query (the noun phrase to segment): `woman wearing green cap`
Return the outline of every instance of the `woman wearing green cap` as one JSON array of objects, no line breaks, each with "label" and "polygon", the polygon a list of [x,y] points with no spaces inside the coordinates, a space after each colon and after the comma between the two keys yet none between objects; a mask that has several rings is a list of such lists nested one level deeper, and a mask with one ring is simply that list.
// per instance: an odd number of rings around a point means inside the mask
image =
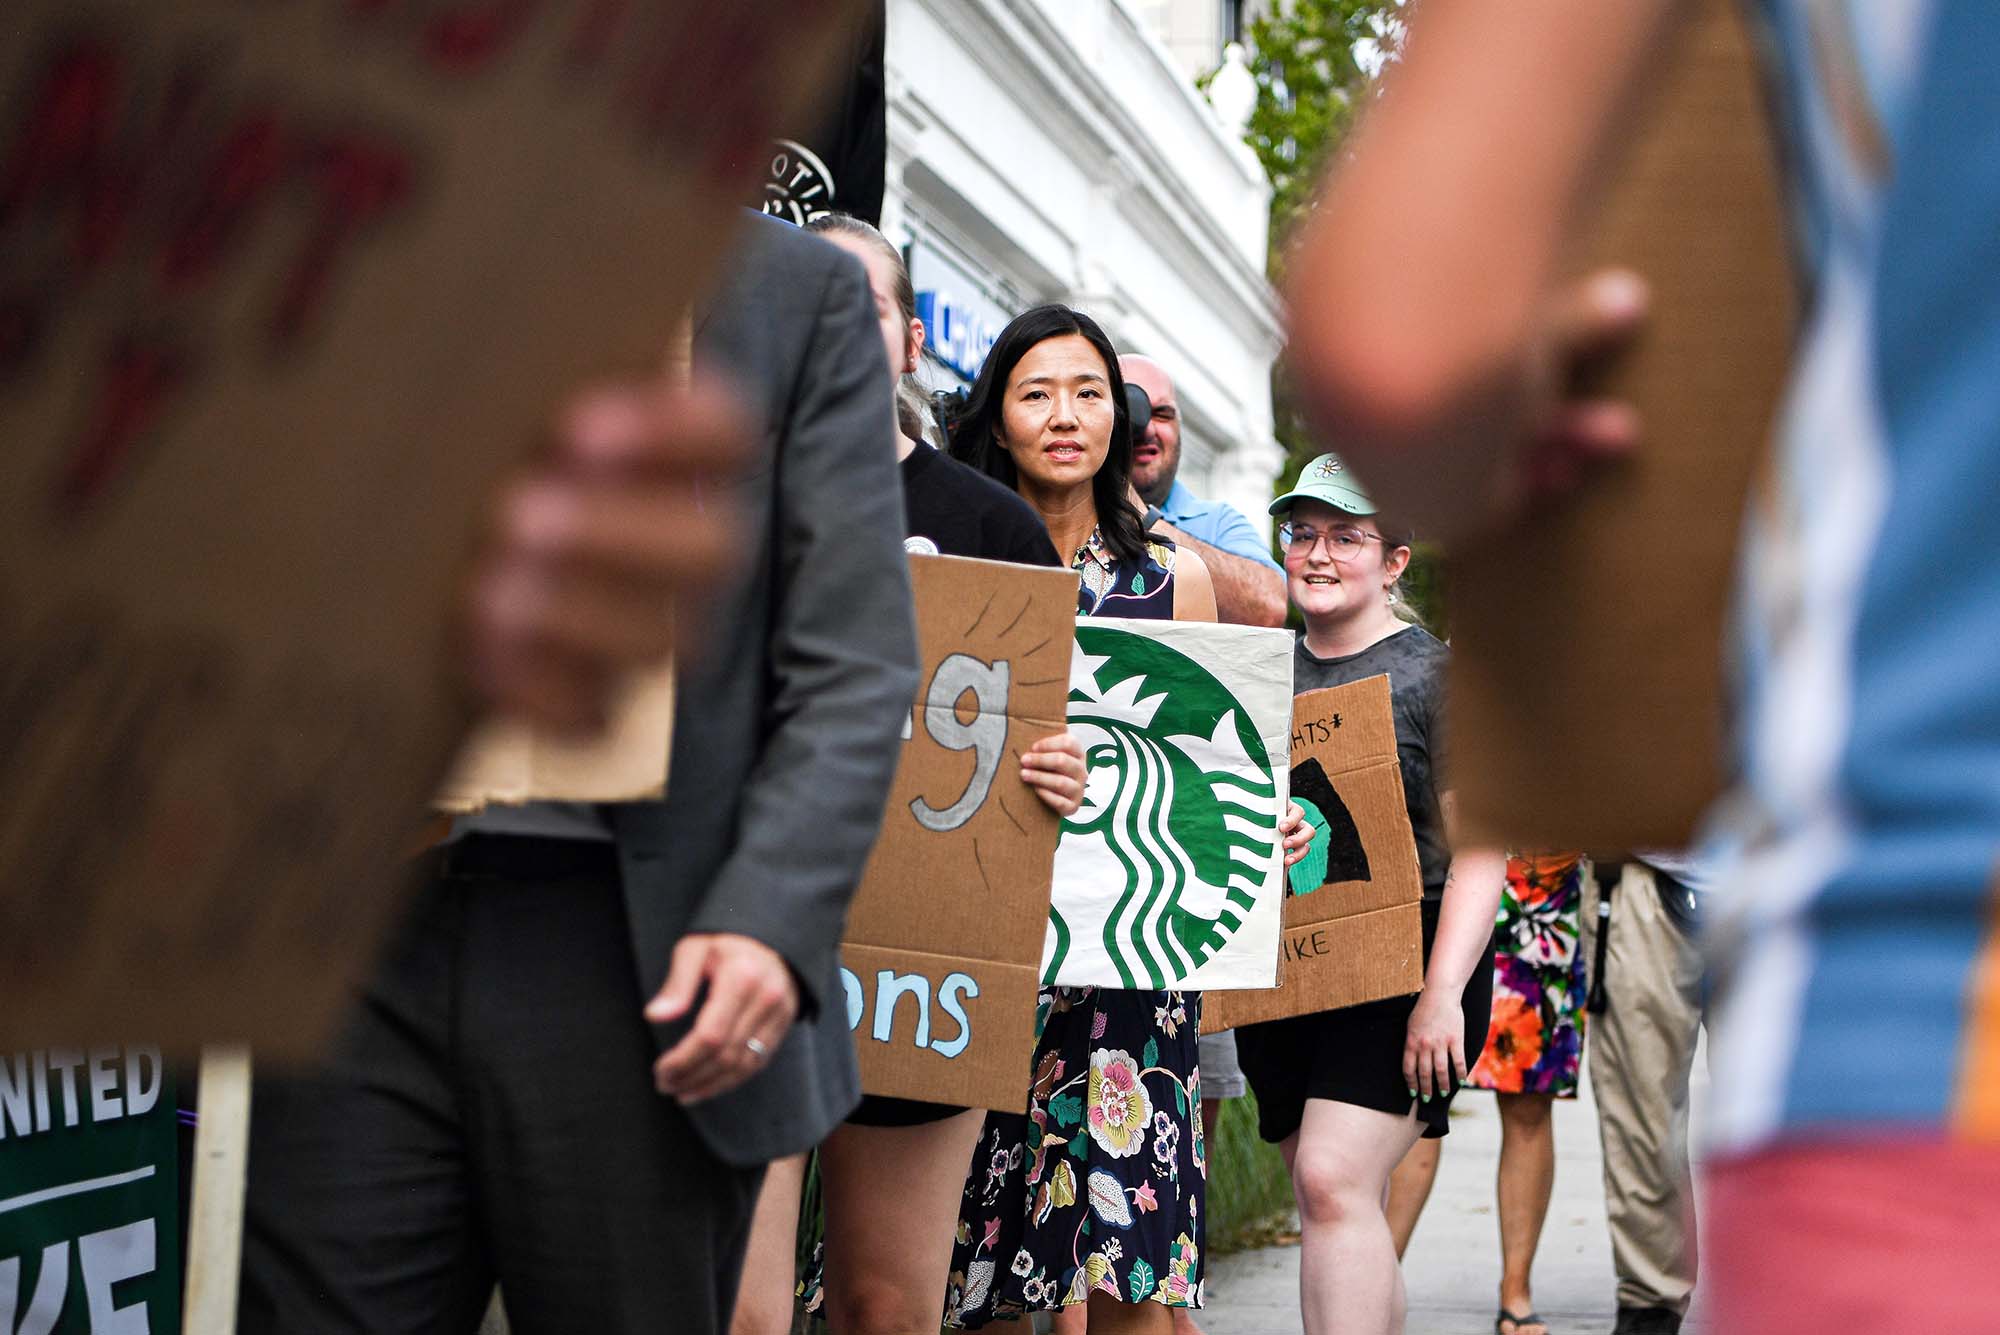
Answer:
[{"label": "woman wearing green cap", "polygon": [[1449,801],[1438,782],[1445,645],[1396,613],[1397,583],[1410,558],[1409,538],[1381,520],[1372,501],[1336,456],[1323,453],[1305,466],[1293,488],[1270,506],[1280,523],[1289,595],[1306,622],[1295,649],[1295,690],[1300,693],[1388,674],[1402,777],[1424,883],[1422,912],[1425,980],[1420,994],[1239,1028],[1239,1058],[1259,1103],[1261,1135],[1280,1145],[1293,1178],[1302,1231],[1301,1292],[1304,1328],[1311,1335],[1395,1335],[1403,1329],[1406,1302],[1397,1253],[1384,1207],[1391,1172],[1421,1137],[1443,1137],[1449,1101],[1479,1055],[1488,1030],[1492,980],[1491,934],[1506,866],[1499,852],[1451,852],[1446,830]]}]

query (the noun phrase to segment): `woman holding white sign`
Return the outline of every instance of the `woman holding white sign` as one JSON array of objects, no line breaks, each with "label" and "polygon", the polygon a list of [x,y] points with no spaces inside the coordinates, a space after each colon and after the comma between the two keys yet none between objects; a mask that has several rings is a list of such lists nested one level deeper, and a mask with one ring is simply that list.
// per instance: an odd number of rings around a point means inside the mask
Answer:
[{"label": "woman holding white sign", "polygon": [[[969,1328],[1035,1311],[1060,1310],[1059,1330],[1168,1332],[1174,1311],[1201,1305],[1204,1160],[1197,1057],[1200,993],[1138,988],[1046,988],[1026,1114],[989,1114],[965,1189],[945,1313],[948,1326]],[[1016,490],[1038,513],[1057,549],[1081,576],[1080,615],[1214,622],[1217,610],[1208,572],[1196,555],[1144,533],[1130,498],[1131,435],[1116,352],[1094,320],[1065,306],[1034,307],[1008,324],[990,352],[952,433],[952,454]]]},{"label": "woman holding white sign", "polygon": [[[982,1117],[973,1109],[870,1095],[819,1148],[826,1222],[823,1261],[824,1314],[834,1335],[891,1335],[936,1325],[940,1284],[949,1263],[954,1207]],[[1053,567],[1058,559],[1037,516],[1017,495],[914,437],[919,424],[906,411],[891,444],[899,458],[906,520],[905,547],[914,554],[963,556]],[[759,1199],[731,1335],[785,1335],[793,1325],[795,1242],[806,1155],[771,1164]],[[808,228],[857,258],[867,273],[892,377],[899,381],[899,410],[906,408],[925,337],[906,267],[894,246],[871,224],[842,213],[816,219]],[[1080,745],[1067,732],[1038,741],[1023,754],[1021,777],[1058,816],[1075,812],[1083,791],[1084,763]]]},{"label": "woman holding white sign", "polygon": [[1452,852],[1447,830],[1451,799],[1438,782],[1445,645],[1396,614],[1397,584],[1410,556],[1409,539],[1381,521],[1372,502],[1334,454],[1322,454],[1306,465],[1292,490],[1274,502],[1291,598],[1307,624],[1296,646],[1295,690],[1301,693],[1388,674],[1403,784],[1423,879],[1424,988],[1419,994],[1238,1028],[1239,1059],[1258,1100],[1261,1136],[1282,1146],[1301,1216],[1301,1292],[1304,1329],[1312,1335],[1400,1335],[1407,1307],[1400,1268],[1384,1206],[1391,1173],[1418,1140],[1446,1135],[1448,1104],[1479,1056],[1487,1035],[1493,974],[1492,928],[1505,875],[1504,857],[1494,850]]}]

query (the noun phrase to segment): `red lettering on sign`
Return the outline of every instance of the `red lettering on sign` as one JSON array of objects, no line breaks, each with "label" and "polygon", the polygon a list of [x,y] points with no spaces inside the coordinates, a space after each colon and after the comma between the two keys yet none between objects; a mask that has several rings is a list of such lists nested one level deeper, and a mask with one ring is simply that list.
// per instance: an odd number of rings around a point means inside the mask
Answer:
[{"label": "red lettering on sign", "polygon": [[288,166],[288,141],[275,112],[259,108],[248,112],[220,143],[202,189],[196,195],[192,214],[171,238],[160,260],[160,277],[168,291],[183,291],[200,286],[214,274],[218,262],[231,242],[239,238],[256,210],[267,201]]},{"label": "red lettering on sign", "polygon": [[127,335],[115,342],[107,362],[104,390],[87,422],[81,442],[60,479],[56,498],[59,510],[72,516],[90,507],[125,470],[138,443],[157,422],[168,401],[186,383],[191,368],[188,357],[175,345],[156,340]]},{"label": "red lettering on sign", "polygon": [[478,3],[468,3],[432,19],[425,27],[422,40],[426,57],[433,67],[450,74],[477,73],[512,45],[541,0],[482,0]]},{"label": "red lettering on sign", "polygon": [[105,189],[104,165],[120,71],[116,55],[107,47],[95,41],[81,41],[56,54],[31,98],[0,180],[0,228],[13,221],[35,198],[70,193],[80,194],[85,204],[72,245],[77,259],[87,268],[108,253],[124,220],[126,201],[116,192]]},{"label": "red lettering on sign", "polygon": [[712,180],[729,173],[765,148],[767,124],[761,109],[767,95],[755,76],[768,65],[769,50],[783,31],[773,16],[760,9],[720,11],[691,5],[676,39],[649,48],[632,84],[639,129],[649,143],[669,143],[684,136],[709,141],[710,153],[701,168]]},{"label": "red lettering on sign", "polygon": [[290,342],[307,326],[322,303],[338,261],[351,242],[371,224],[406,198],[414,175],[408,159],[396,148],[357,139],[327,141],[313,154],[308,168],[320,186],[321,206],[317,222],[285,280],[274,314],[271,331],[278,343]]}]

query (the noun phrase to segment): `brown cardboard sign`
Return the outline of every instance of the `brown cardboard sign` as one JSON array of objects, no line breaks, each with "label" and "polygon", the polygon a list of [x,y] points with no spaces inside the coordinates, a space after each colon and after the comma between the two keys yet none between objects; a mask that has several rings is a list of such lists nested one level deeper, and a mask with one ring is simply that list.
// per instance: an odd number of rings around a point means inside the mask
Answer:
[{"label": "brown cardboard sign", "polygon": [[1723,633],[1741,522],[1789,363],[1794,297],[1769,135],[1754,60],[1736,4],[1704,0],[1680,35],[1664,86],[1623,169],[1579,272],[1615,262],[1647,276],[1654,311],[1635,353],[1615,368],[1601,391],[1636,403],[1644,424],[1635,458],[1596,477],[1574,501],[1452,555],[1449,574],[1454,642],[1449,729],[1461,830],[1468,839],[1500,847],[1683,847],[1721,784]]},{"label": "brown cardboard sign", "polygon": [[[541,800],[607,803],[664,798],[674,719],[674,669],[671,661],[624,684],[600,736],[585,738],[556,735],[512,719],[484,719],[463,744],[433,805],[442,812],[465,815],[492,805],[513,806]],[[692,372],[692,320],[682,319],[667,356],[667,374],[678,383],[686,383]]]},{"label": "brown cardboard sign", "polygon": [[1422,985],[1421,871],[1403,791],[1387,675],[1301,694],[1295,698],[1290,792],[1317,832],[1305,858],[1291,869],[1291,895],[1284,904],[1282,981],[1276,988],[1210,993],[1204,1001],[1203,1032],[1343,1007],[1418,991]]},{"label": "brown cardboard sign", "polygon": [[671,664],[638,677],[623,690],[600,737],[581,739],[552,735],[512,720],[488,720],[479,725],[461,751],[451,775],[433,803],[439,810],[455,814],[473,813],[490,805],[509,806],[544,800],[604,803],[658,799],[664,796],[674,717],[675,677]]},{"label": "brown cardboard sign", "polygon": [[846,1002],[867,1093],[1010,1111],[1024,1108],[1035,1036],[1034,1020],[1059,820],[1020,778],[1020,754],[1042,738],[1064,731],[1078,582],[1072,572],[953,557],[914,556],[911,565],[922,666],[918,692],[883,825],[850,915],[843,951]]},{"label": "brown cardboard sign", "polygon": [[249,1040],[271,1056],[313,1047],[369,961],[396,898],[398,859],[463,730],[448,629],[496,479],[539,447],[560,404],[593,380],[656,374],[674,323],[722,257],[770,128],[808,94],[842,4],[808,0],[460,5],[212,0],[13,0],[0,51],[0,618],[0,1049],[84,1042],[144,1030],[178,1053],[208,1041]]}]

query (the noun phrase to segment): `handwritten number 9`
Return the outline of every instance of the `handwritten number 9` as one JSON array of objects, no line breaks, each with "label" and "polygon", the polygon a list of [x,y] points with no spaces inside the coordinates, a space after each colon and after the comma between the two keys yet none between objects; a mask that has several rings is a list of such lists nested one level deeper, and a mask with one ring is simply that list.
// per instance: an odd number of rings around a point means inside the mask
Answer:
[{"label": "handwritten number 9", "polygon": [[[933,832],[946,833],[967,823],[987,799],[1003,756],[1009,721],[1006,712],[1009,683],[1009,665],[1005,660],[989,665],[965,654],[952,654],[939,664],[930,685],[923,710],[925,732],[939,745],[950,751],[973,751],[976,760],[967,787],[957,800],[943,809],[934,808],[921,796],[911,802],[911,811],[920,824]],[[978,712],[972,723],[962,722],[957,713],[957,701],[966,691],[972,691]]]}]

